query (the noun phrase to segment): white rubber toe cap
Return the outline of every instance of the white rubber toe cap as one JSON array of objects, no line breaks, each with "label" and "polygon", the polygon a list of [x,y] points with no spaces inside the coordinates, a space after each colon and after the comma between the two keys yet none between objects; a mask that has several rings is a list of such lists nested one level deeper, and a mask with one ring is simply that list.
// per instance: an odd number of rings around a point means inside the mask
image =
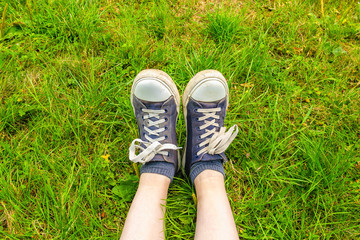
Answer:
[{"label": "white rubber toe cap", "polygon": [[226,86],[221,82],[217,79],[206,79],[206,80],[198,84],[198,85],[194,91],[192,92],[191,96],[194,100],[204,102],[211,102],[218,101],[226,97]]},{"label": "white rubber toe cap", "polygon": [[161,82],[155,79],[146,79],[139,81],[136,85],[134,89],[134,95],[138,98],[145,101],[154,102],[161,102],[167,100],[171,95],[171,93],[168,87]]}]

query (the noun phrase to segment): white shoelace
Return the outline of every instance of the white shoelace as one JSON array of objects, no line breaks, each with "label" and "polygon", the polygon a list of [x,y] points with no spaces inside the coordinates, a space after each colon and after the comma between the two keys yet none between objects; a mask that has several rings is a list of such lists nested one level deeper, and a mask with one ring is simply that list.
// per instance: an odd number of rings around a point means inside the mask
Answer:
[{"label": "white shoelace", "polygon": [[[217,154],[224,152],[235,138],[238,133],[238,125],[233,125],[226,133],[226,127],[220,127],[220,129],[217,133],[215,128],[220,126],[215,120],[221,118],[215,113],[221,111],[221,108],[211,108],[209,109],[198,109],[197,111],[204,114],[204,116],[198,118],[198,121],[204,121],[204,124],[199,127],[200,131],[201,130],[205,129],[205,133],[199,136],[201,140],[212,134],[214,135],[208,138],[199,144],[200,149],[202,146],[203,148],[197,152],[197,156],[203,153],[208,153],[212,155]],[[206,129],[210,126],[214,127],[210,130]],[[214,118],[210,121],[208,121],[209,118]],[[209,144],[206,146],[204,145]]]},{"label": "white shoelace", "polygon": [[[165,136],[159,137],[161,132],[165,131],[165,127],[160,128],[159,124],[163,123],[167,120],[163,119],[160,119],[160,114],[165,113],[165,110],[142,109],[143,113],[144,112],[148,114],[144,116],[144,120],[147,120],[148,122],[147,126],[144,126],[144,130],[149,134],[145,134],[145,139],[148,141],[145,141],[138,139],[133,140],[130,146],[129,151],[129,158],[131,162],[138,163],[136,162],[144,163],[148,162],[153,159],[156,154],[168,155],[168,152],[164,150],[176,150],[181,149],[173,144],[161,144],[160,141],[166,140]],[[149,135],[159,136],[158,138],[151,138]],[[138,149],[141,152],[137,155],[135,154]],[[154,121],[153,121],[149,119],[154,118],[159,119]],[[151,130],[150,127],[155,126],[155,129]],[[145,145],[146,149],[142,147],[141,144]]]}]

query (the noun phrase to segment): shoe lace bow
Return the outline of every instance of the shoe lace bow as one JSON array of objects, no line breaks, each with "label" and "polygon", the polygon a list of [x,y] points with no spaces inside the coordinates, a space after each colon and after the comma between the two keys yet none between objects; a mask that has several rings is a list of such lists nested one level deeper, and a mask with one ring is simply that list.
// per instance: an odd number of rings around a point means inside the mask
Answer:
[{"label": "shoe lace bow", "polygon": [[[197,109],[197,112],[203,113],[203,116],[199,117],[197,121],[201,121],[205,122],[199,127],[199,130],[204,130],[205,128],[205,133],[199,136],[201,139],[205,139],[199,144],[199,148],[204,147],[197,152],[197,157],[203,153],[208,153],[212,155],[221,153],[225,151],[238,134],[238,125],[233,125],[226,133],[226,127],[220,127],[216,120],[220,119],[220,116],[215,113],[222,111],[221,108],[209,108],[207,109]],[[216,131],[216,128],[219,128],[219,131]],[[213,135],[209,137],[212,133]],[[207,120],[212,119],[213,120]],[[210,127],[213,126],[213,128]]]},{"label": "shoe lace bow", "polygon": [[[130,146],[129,151],[129,158],[131,162],[138,163],[144,163],[148,162],[153,159],[156,154],[167,155],[169,153],[165,150],[176,150],[181,149],[173,144],[167,143],[163,144],[159,143],[167,138],[164,136],[160,136],[162,132],[167,129],[164,127],[160,128],[160,124],[166,121],[165,117],[160,119],[160,115],[167,111],[163,109],[157,110],[151,109],[147,109],[143,108],[141,111],[145,113],[143,117],[145,125],[144,130],[148,133],[144,136],[147,141],[145,141],[138,139],[133,140]],[[150,137],[150,135],[158,137]],[[135,153],[139,150],[139,154]],[[141,146],[142,143],[145,147]],[[156,120],[150,120],[154,118]]]}]

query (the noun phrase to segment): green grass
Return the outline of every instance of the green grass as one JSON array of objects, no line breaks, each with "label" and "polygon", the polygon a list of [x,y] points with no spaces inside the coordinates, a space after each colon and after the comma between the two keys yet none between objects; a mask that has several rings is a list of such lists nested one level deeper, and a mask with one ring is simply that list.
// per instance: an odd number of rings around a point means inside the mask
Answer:
[{"label": "green grass", "polygon": [[[238,124],[241,132],[226,152],[230,160],[225,166],[227,175],[226,186],[241,239],[360,239],[360,8],[360,4],[355,1],[324,1],[323,13],[320,1],[203,1],[99,1],[65,0],[52,1],[40,0],[1,0],[0,5],[0,93],[0,239],[118,239],[137,184],[134,168],[128,159],[128,147],[138,132],[129,97],[132,80],[140,70],[147,68],[162,69],[172,76],[181,93],[191,77],[198,71],[210,68],[220,70],[229,81],[231,99],[226,125]],[[189,181],[179,174],[170,187],[166,216],[166,234],[168,239],[192,239],[195,231],[196,207],[192,196],[194,190]],[[186,137],[182,115],[177,128],[180,145],[184,145]]]}]

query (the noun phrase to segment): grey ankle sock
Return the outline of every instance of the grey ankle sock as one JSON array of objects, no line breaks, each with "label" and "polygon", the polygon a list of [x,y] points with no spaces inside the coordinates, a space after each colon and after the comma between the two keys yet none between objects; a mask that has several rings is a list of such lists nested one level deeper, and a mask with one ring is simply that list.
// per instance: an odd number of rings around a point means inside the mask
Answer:
[{"label": "grey ankle sock", "polygon": [[167,177],[172,181],[175,174],[175,168],[174,164],[167,162],[157,161],[153,161],[155,162],[149,162],[143,165],[142,166],[140,170],[140,175],[143,173],[154,173],[166,176]]},{"label": "grey ankle sock", "polygon": [[211,161],[202,161],[194,163],[190,171],[190,178],[193,184],[195,179],[199,174],[205,170],[209,170],[208,169],[217,171],[223,174],[223,175],[225,179],[225,173],[222,162],[221,160],[215,160]]}]

